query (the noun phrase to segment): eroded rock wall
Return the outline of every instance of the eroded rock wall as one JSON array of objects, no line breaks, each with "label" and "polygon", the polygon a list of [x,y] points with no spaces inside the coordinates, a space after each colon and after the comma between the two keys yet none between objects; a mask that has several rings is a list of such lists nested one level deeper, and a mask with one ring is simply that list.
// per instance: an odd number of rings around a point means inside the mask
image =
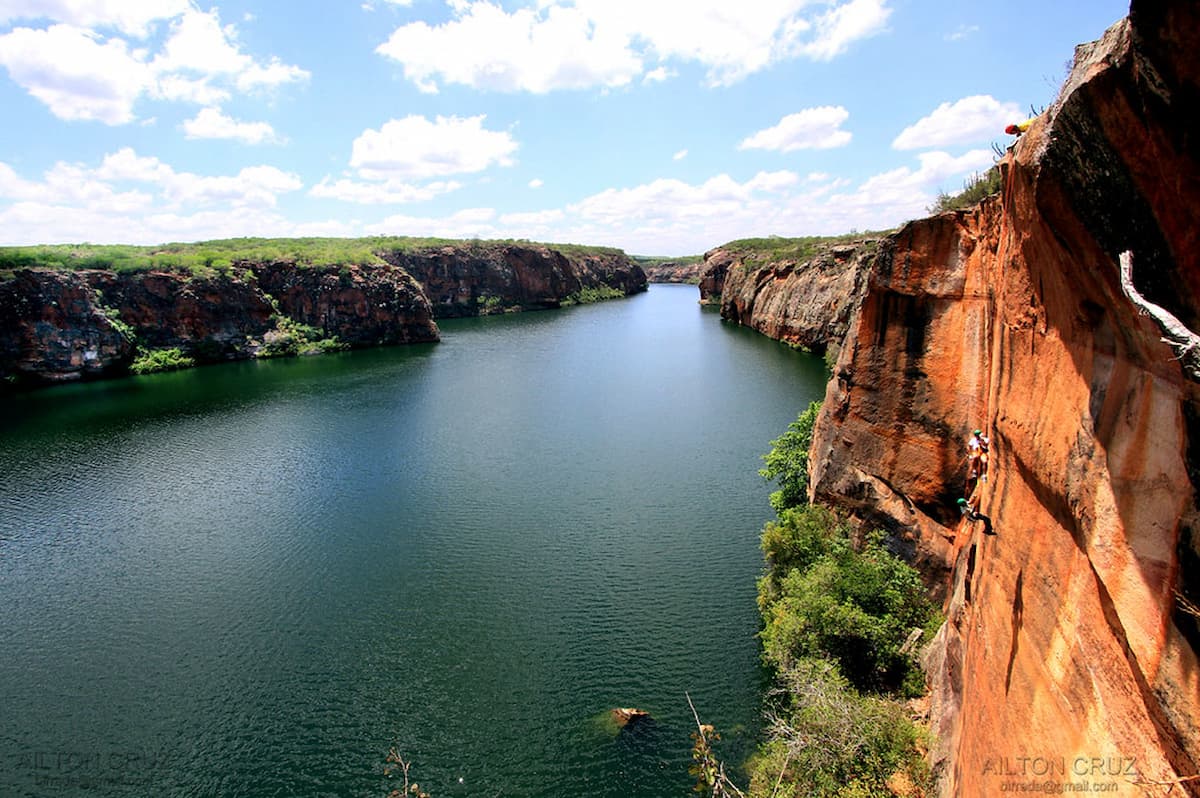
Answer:
[{"label": "eroded rock wall", "polygon": [[736,249],[718,248],[705,254],[705,265],[700,280],[701,303],[719,304],[722,317],[788,343],[822,352],[830,345],[838,345],[846,334],[850,319],[862,296],[869,264],[879,242],[871,239],[849,244],[830,246],[807,258],[757,256]]},{"label": "eroded rock wall", "polygon": [[[892,532],[942,591],[948,620],[928,654],[934,698],[935,761],[946,797],[1002,795],[1009,781],[1116,783],[1120,794],[1142,794],[1136,780],[1168,782],[1197,774],[1200,761],[1200,627],[1188,607],[1200,602],[1195,499],[1200,457],[1200,400],[1153,321],[1139,314],[1119,288],[1117,253],[1133,250],[1138,288],[1195,329],[1200,307],[1200,253],[1196,246],[1200,166],[1195,129],[1200,21],[1195,5],[1134,3],[1130,18],[1079,51],[1064,92],[1004,160],[1004,192],[974,209],[911,223],[883,245],[829,387],[813,439],[813,499],[845,507]],[[974,427],[987,429],[993,443],[991,477],[971,494],[997,533],[958,517],[955,500],[967,493],[964,443]],[[1177,783],[1174,794],[1200,794],[1200,782]]]},{"label": "eroded rock wall", "polygon": [[647,282],[644,272],[623,253],[599,254],[567,254],[545,246],[529,245],[476,246],[462,245],[415,251],[380,252],[385,260],[410,272],[425,289],[437,318],[471,316],[513,310],[556,308],[571,296],[586,288],[613,288],[627,295],[646,290]]}]

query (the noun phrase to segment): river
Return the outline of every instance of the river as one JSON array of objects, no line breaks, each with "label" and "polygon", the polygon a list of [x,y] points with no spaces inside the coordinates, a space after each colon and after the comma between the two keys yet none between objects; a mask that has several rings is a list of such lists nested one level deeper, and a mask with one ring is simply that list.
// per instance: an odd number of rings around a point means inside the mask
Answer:
[{"label": "river", "polygon": [[[443,342],[289,360],[235,363],[173,373],[51,388],[0,400],[0,795],[384,796],[402,780],[386,771],[392,747],[411,763],[410,775],[436,798],[451,796],[687,796],[692,720],[685,693],[724,737],[722,750],[734,761],[752,751],[761,698],[754,582],[762,567],[757,534],[770,513],[759,457],[808,403],[824,394],[824,364],[699,308],[695,287],[658,285],[633,298],[561,310],[442,322]],[[616,705],[646,709],[652,721],[619,731],[606,717]]]}]

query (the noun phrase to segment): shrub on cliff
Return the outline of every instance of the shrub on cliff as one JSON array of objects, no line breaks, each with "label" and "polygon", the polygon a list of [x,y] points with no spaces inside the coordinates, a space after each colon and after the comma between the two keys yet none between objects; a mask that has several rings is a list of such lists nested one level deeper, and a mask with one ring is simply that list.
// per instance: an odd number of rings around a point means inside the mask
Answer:
[{"label": "shrub on cliff", "polygon": [[895,794],[888,786],[902,779],[913,785],[928,782],[928,768],[921,753],[924,735],[908,717],[901,703],[861,694],[850,686],[835,664],[827,660],[806,658],[797,661],[779,676],[778,687],[773,694],[774,706],[767,719],[769,741],[761,748],[751,764],[750,796],[792,796],[808,798],[866,798]]},{"label": "shrub on cliff", "polygon": [[859,689],[891,692],[920,693],[919,666],[903,648],[910,631],[928,627],[934,614],[916,570],[890,553],[882,544],[882,533],[872,534],[859,548],[852,544],[848,525],[837,522],[832,513],[819,507],[791,508],[763,531],[763,547],[771,561],[770,571],[759,582],[759,602],[764,620],[762,635],[765,660],[779,672],[786,672],[797,660],[807,657],[828,658],[836,662],[849,681]]},{"label": "shrub on cliff", "polygon": [[964,183],[964,190],[958,194],[952,195],[940,191],[934,203],[927,208],[928,213],[935,214],[967,208],[1000,191],[1002,186],[1002,178],[998,167],[994,166],[984,172],[971,175]]},{"label": "shrub on cliff", "polygon": [[178,347],[150,350],[140,350],[138,355],[130,366],[130,371],[134,374],[140,375],[189,368],[195,365],[194,359],[185,355]]},{"label": "shrub on cliff", "polygon": [[772,450],[763,456],[766,466],[758,472],[765,479],[778,481],[779,489],[770,494],[770,503],[778,514],[789,508],[807,504],[809,450],[811,445],[813,427],[821,406],[821,402],[813,402],[789,426],[785,434],[771,442]]}]

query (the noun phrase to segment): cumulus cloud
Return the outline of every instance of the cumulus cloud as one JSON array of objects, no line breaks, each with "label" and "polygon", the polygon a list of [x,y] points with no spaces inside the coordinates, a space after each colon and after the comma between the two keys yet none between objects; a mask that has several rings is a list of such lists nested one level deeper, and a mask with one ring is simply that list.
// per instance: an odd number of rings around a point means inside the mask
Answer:
[{"label": "cumulus cloud", "polygon": [[98,167],[59,161],[35,180],[19,176],[8,164],[0,163],[0,200],[10,203],[0,207],[0,241],[25,244],[92,240],[142,243],[247,235],[300,235],[301,225],[289,222],[275,210],[279,196],[302,188],[300,177],[268,165],[249,166],[229,175],[203,175],[177,170],[155,157],[139,155],[130,147],[106,155]]},{"label": "cumulus cloud", "polygon": [[511,166],[518,144],[507,131],[486,130],[483,126],[485,115],[464,118],[438,116],[432,121],[423,116],[412,115],[399,119],[389,120],[379,130],[367,129],[353,143],[350,164],[365,179],[422,179],[482,171],[493,165]]},{"label": "cumulus cloud", "polygon": [[406,183],[399,181],[366,182],[343,179],[332,181],[328,176],[309,191],[310,196],[361,204],[399,204],[426,201],[461,188],[462,184],[456,181],[435,181],[421,185]]},{"label": "cumulus cloud", "polygon": [[529,181],[528,186],[529,188],[536,189],[541,187],[544,185],[544,181],[539,178],[534,178]]},{"label": "cumulus cloud", "polygon": [[818,14],[810,0],[760,0],[733,6],[722,0],[542,0],[508,11],[495,0],[452,0],[452,18],[439,25],[416,21],[398,27],[376,51],[402,64],[405,76],[424,92],[436,92],[441,84],[459,84],[487,90],[545,93],[553,90],[627,86],[640,76],[645,83],[665,80],[677,74],[668,62],[694,62],[704,67],[709,85],[730,85],[776,62],[801,57],[826,61],[844,52],[853,43],[883,31],[890,13],[886,0],[830,0]]},{"label": "cumulus cloud", "polygon": [[456,238],[491,238],[498,237],[498,232],[493,223],[497,215],[494,209],[486,208],[468,208],[442,218],[419,217],[404,215],[394,215],[388,217],[379,223],[366,226],[365,231],[374,235],[405,235]]},{"label": "cumulus cloud", "polygon": [[250,144],[257,144],[267,142],[274,142],[279,140],[272,126],[265,122],[241,122],[225,114],[216,107],[203,108],[193,119],[185,121],[182,126],[187,139],[231,139]]},{"label": "cumulus cloud", "polygon": [[[229,99],[231,89],[247,92],[304,80],[309,73],[273,57],[264,63],[241,51],[233,25],[221,26],[216,8],[206,14],[187,3],[116,0],[54,0],[37,4],[20,0],[0,4],[0,18],[44,18],[56,23],[44,28],[19,27],[0,36],[0,60],[13,80],[46,105],[53,114],[65,120],[96,120],[112,126],[135,120],[134,105],[143,98],[213,105]],[[125,39],[100,33],[106,28],[116,28],[137,38],[147,35],[151,23],[170,20],[169,29],[158,53],[145,46],[131,46]]]},{"label": "cumulus cloud", "polygon": [[68,120],[95,119],[110,125],[132,122],[134,102],[153,85],[154,77],[150,69],[119,39],[105,40],[88,30],[64,24],[56,24],[44,30],[18,28],[0,37],[0,62],[7,67],[10,77],[48,107],[58,117]]},{"label": "cumulus cloud", "polygon": [[688,154],[688,150],[686,148],[678,151],[672,156],[674,161],[675,160],[677,161],[686,158]]},{"label": "cumulus cloud", "polygon": [[564,207],[509,214],[488,213],[485,208],[443,217],[396,216],[368,232],[527,238],[539,240],[615,245],[638,254],[698,254],[725,241],[750,236],[835,234],[854,229],[886,229],[922,215],[935,198],[938,187],[990,166],[992,154],[989,150],[973,150],[957,157],[941,151],[920,154],[913,163],[883,172],[856,183],[828,173],[814,172],[802,177],[789,171],[761,172],[743,181],[723,174],[698,183],[672,179],[659,179],[631,187],[605,189]]},{"label": "cumulus cloud", "polygon": [[1007,124],[1023,119],[1019,106],[1014,102],[1002,103],[989,95],[973,95],[954,102],[941,103],[934,111],[903,130],[892,143],[893,148],[901,150],[948,146],[975,143],[1000,135]]},{"label": "cumulus cloud", "polygon": [[174,17],[189,10],[189,0],[4,0],[0,5],[0,23],[6,23],[16,20],[29,20],[48,19],[80,27],[91,28],[113,28],[126,34],[141,38],[145,37],[156,22]]},{"label": "cumulus cloud", "polygon": [[849,116],[848,110],[840,106],[822,106],[807,109],[785,116],[775,126],[754,133],[739,144],[739,149],[762,149],[786,152],[802,149],[828,149],[848,145],[852,133],[839,129]]},{"label": "cumulus cloud", "polygon": [[853,0],[835,7],[815,19],[815,36],[800,46],[800,52],[814,60],[828,61],[845,52],[855,41],[875,35],[884,30],[891,11],[886,6],[886,0]]}]

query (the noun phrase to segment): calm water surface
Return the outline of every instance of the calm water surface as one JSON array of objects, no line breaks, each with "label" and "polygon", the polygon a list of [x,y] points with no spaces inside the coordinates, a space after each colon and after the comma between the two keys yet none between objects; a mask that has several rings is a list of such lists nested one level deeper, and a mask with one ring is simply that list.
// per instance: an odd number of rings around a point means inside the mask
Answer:
[{"label": "calm water surface", "polygon": [[[413,763],[413,776],[435,796],[682,796],[689,794],[689,690],[704,719],[717,725],[733,758],[747,754],[756,730],[760,694],[754,581],[762,566],[757,533],[770,512],[758,457],[807,403],[824,392],[821,362],[725,322],[698,307],[695,287],[655,285],[645,296],[567,310],[443,323],[443,343],[284,361],[242,363],[48,390],[0,401],[0,795],[383,796],[397,784],[384,773],[392,745]],[[613,706],[637,706],[652,712],[653,723],[619,732],[603,719]]]}]

